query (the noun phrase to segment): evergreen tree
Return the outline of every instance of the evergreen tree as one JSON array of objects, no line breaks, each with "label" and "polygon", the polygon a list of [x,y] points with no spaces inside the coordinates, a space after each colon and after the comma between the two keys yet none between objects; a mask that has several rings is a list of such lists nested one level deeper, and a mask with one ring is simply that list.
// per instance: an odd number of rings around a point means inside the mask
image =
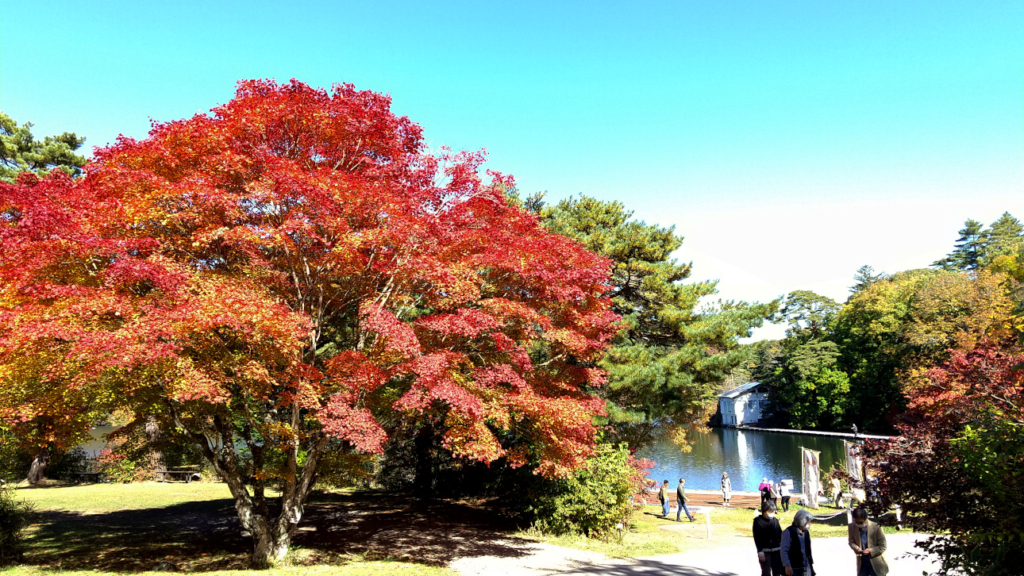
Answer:
[{"label": "evergreen tree", "polygon": [[796,339],[801,342],[820,339],[827,334],[828,326],[837,313],[841,310],[842,306],[830,298],[815,293],[807,290],[800,290],[789,293],[780,311],[781,316],[788,323],[787,337]]},{"label": "evergreen tree", "polygon": [[682,442],[688,430],[702,427],[716,406],[716,394],[730,374],[746,360],[749,354],[737,343],[777,311],[778,301],[763,304],[725,301],[710,304],[703,300],[716,294],[717,281],[685,282],[691,274],[691,263],[679,263],[672,255],[684,242],[671,226],[667,228],[632,220],[632,214],[619,202],[607,202],[584,196],[545,206],[537,194],[522,202],[512,192],[510,201],[530,207],[550,230],[577,240],[589,249],[613,260],[611,294],[615,312],[623,318],[625,327],[600,366],[609,371],[609,381],[603,389],[609,415],[608,439],[627,441],[634,449],[650,443],[661,433],[672,430]]},{"label": "evergreen tree", "polygon": [[0,181],[14,182],[18,174],[24,172],[31,172],[42,177],[55,168],[59,168],[72,176],[81,176],[81,169],[86,163],[86,158],[74,153],[85,142],[85,137],[79,137],[72,133],[66,132],[58,136],[46,136],[43,141],[36,140],[31,131],[33,124],[28,122],[20,126],[10,117],[0,111]]},{"label": "evergreen tree", "polygon": [[952,252],[944,258],[933,263],[933,265],[947,270],[975,270],[978,266],[985,247],[985,232],[981,223],[969,218],[964,224],[964,228],[959,231],[959,237]]},{"label": "evergreen tree", "polygon": [[776,343],[758,346],[755,353],[757,365],[753,372],[759,381],[770,386],[772,393],[772,416],[784,426],[797,429],[817,428],[824,429],[836,429],[845,423],[849,405],[850,382],[847,374],[837,367],[837,361],[841,353],[836,343],[830,340],[830,326],[843,307],[830,298],[805,290],[789,293],[780,312],[781,317],[788,325],[786,338]]},{"label": "evergreen tree", "polygon": [[869,265],[864,265],[856,271],[854,278],[856,284],[850,288],[852,293],[856,293],[865,289],[875,282],[888,278],[887,274],[883,272],[875,273],[873,267]]},{"label": "evergreen tree", "polygon": [[947,270],[972,271],[989,266],[1000,256],[1016,256],[1024,246],[1024,226],[1008,212],[1004,212],[989,228],[983,230],[981,223],[969,219],[961,231],[952,254],[932,264]]},{"label": "evergreen tree", "polygon": [[1015,256],[1024,245],[1024,226],[1008,212],[1004,212],[1001,217],[994,222],[986,232],[986,241],[980,264],[985,267],[990,264],[998,257],[1004,255]]}]

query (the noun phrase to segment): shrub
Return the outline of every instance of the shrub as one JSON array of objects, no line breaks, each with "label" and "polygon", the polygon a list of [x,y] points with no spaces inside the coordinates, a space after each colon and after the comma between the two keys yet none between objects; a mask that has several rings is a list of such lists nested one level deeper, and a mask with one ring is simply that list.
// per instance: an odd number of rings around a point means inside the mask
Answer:
[{"label": "shrub", "polygon": [[206,465],[197,445],[186,438],[175,429],[160,430],[157,440],[151,441],[147,434],[144,421],[140,419],[131,421],[106,436],[107,442],[97,458],[98,469],[108,481],[125,483],[152,480],[156,477],[155,472],[158,468],[177,468],[185,466]]},{"label": "shrub", "polygon": [[23,552],[23,531],[28,526],[32,509],[30,505],[16,500],[13,489],[5,485],[0,485],[0,566],[8,565],[21,560]]},{"label": "shrub", "polygon": [[56,452],[51,458],[50,464],[47,469],[47,477],[55,480],[70,481],[74,481],[78,479],[77,474],[81,472],[87,472],[91,467],[91,462],[85,450],[79,447],[70,449],[66,452]]},{"label": "shrub", "polygon": [[32,457],[25,449],[19,446],[10,432],[0,429],[0,480],[8,482],[14,482],[18,480],[23,479],[27,476]]},{"label": "shrub", "polygon": [[637,509],[632,498],[649,482],[646,478],[647,462],[633,458],[625,444],[619,446],[599,445],[595,455],[588,460],[583,468],[566,478],[544,482],[540,490],[533,499],[532,507],[535,515],[535,527],[540,531],[558,534],[575,533],[601,537],[613,531],[618,523],[627,524]]},{"label": "shrub", "polygon": [[[0,480],[11,483],[26,479],[33,459],[33,451],[28,450],[17,442],[10,432],[0,430]],[[87,471],[89,464],[87,454],[80,447],[65,451],[52,446],[48,448],[49,460],[45,475],[48,479],[69,481],[75,479],[76,473]]]}]

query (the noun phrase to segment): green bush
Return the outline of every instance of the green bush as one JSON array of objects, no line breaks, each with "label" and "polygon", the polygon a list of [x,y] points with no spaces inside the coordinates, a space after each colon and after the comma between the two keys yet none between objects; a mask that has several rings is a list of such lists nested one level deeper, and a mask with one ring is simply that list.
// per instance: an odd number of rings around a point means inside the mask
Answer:
[{"label": "green bush", "polygon": [[0,480],[8,482],[14,482],[23,479],[27,476],[31,462],[32,456],[23,448],[19,446],[12,434],[8,431],[0,429]]},{"label": "green bush", "polygon": [[28,525],[32,509],[30,505],[16,500],[13,489],[5,485],[0,485],[0,566],[4,566],[21,560],[23,552],[23,531]]},{"label": "green bush", "polygon": [[[33,458],[34,451],[30,451],[18,443],[9,431],[0,431],[0,480],[10,483],[21,481],[27,477]],[[46,470],[45,477],[53,480],[74,481],[78,472],[88,471],[90,463],[84,450],[80,448],[75,448],[65,451],[50,446],[49,451],[49,462]]]},{"label": "green bush", "polygon": [[[122,483],[153,480],[157,469],[169,469],[190,466],[207,466],[198,446],[183,435],[172,429],[162,430],[158,442],[150,443],[144,427],[139,421],[133,421],[106,436],[106,444],[96,459],[97,471],[101,472],[106,481]],[[154,448],[159,456],[154,458]]]},{"label": "green bush", "polygon": [[634,458],[624,444],[619,446],[599,445],[596,454],[588,460],[583,468],[567,478],[544,482],[533,496],[532,508],[535,515],[535,527],[542,532],[557,534],[575,533],[601,537],[613,532],[619,523],[627,524],[638,508],[634,505],[633,498],[645,485],[645,463]]},{"label": "green bush", "polygon": [[54,454],[47,469],[46,476],[51,479],[65,481],[69,482],[78,480],[78,473],[90,471],[91,466],[91,462],[84,449],[77,447],[64,452],[53,451]]}]

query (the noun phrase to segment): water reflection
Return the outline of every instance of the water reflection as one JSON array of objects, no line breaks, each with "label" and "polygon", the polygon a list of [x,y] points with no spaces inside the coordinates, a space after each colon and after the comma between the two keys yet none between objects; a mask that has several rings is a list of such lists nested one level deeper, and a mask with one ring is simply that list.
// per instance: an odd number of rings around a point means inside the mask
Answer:
[{"label": "water reflection", "polygon": [[716,428],[707,433],[696,435],[692,452],[683,453],[670,441],[663,441],[638,454],[657,462],[650,475],[657,481],[668,479],[674,484],[680,477],[686,478],[688,488],[719,490],[722,471],[727,471],[732,481],[733,490],[755,491],[763,476],[775,480],[791,478],[800,486],[800,446],[821,452],[821,471],[828,471],[833,464],[840,468],[843,461],[843,440],[839,438]]}]

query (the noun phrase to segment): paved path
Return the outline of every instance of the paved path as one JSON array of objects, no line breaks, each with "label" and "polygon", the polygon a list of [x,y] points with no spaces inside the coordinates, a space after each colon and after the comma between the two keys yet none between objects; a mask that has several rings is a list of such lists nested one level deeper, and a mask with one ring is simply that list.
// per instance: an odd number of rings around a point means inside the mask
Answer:
[{"label": "paved path", "polygon": [[[449,566],[464,576],[581,576],[585,575],[636,576],[668,575],[673,576],[741,576],[758,574],[759,570],[753,545],[746,538],[741,544],[728,537],[716,545],[697,547],[683,553],[635,559],[609,559],[599,554],[539,543],[519,544],[521,555],[516,557],[495,557],[481,556],[456,560]],[[813,541],[818,576],[853,576],[855,560],[844,538],[826,538]],[[922,536],[913,534],[887,535],[888,550],[886,555],[890,568],[889,576],[921,576],[922,571],[934,572],[938,567],[932,563],[904,557],[905,553],[915,551],[913,543]]]},{"label": "paved path", "polygon": [[[719,548],[698,549],[678,554],[601,563],[559,574],[564,576],[601,575],[616,576],[661,575],[684,576],[737,576],[758,574],[759,570],[753,545],[749,543],[744,548],[734,546]],[[853,576],[855,572],[854,558],[844,538],[827,538],[813,541],[817,576]],[[887,535],[888,550],[886,554],[890,569],[889,576],[920,576],[924,570],[933,571],[938,567],[930,563],[903,557],[905,553],[915,550],[913,544],[921,536],[912,534]]]}]

